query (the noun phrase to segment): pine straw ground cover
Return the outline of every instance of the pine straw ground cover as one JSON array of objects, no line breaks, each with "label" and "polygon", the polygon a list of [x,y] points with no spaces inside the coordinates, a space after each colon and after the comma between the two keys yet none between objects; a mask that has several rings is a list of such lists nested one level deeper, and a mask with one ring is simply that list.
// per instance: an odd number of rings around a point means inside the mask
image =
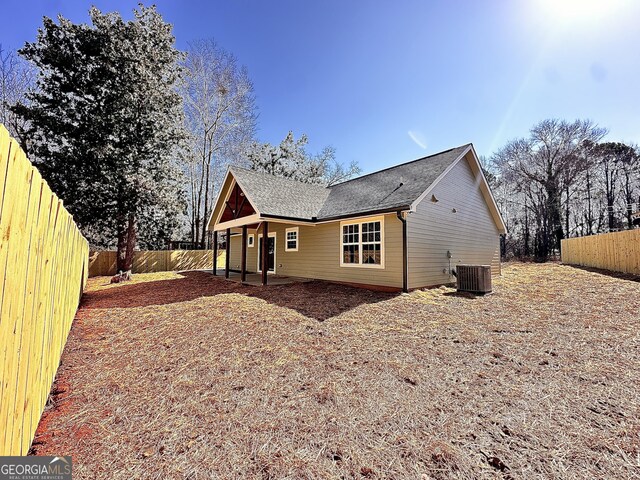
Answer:
[{"label": "pine straw ground cover", "polygon": [[265,288],[243,287],[202,272],[136,275],[135,283],[107,286],[105,277],[92,279],[65,350],[53,398],[37,434],[34,453],[73,455],[75,478],[221,478],[416,478],[640,478],[640,283],[564,266],[516,264],[505,266],[503,277],[494,281],[494,295],[470,298],[445,287],[398,296],[318,282]]}]

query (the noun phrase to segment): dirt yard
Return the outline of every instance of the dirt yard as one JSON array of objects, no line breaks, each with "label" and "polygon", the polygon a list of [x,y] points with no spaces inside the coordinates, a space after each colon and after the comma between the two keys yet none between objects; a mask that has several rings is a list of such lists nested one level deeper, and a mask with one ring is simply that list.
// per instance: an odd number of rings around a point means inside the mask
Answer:
[{"label": "dirt yard", "polygon": [[65,350],[56,387],[32,449],[38,454],[73,455],[75,479],[346,478],[444,479],[449,478],[640,478],[640,283],[565,266],[516,264],[505,266],[502,278],[494,281],[495,294],[483,297],[464,296],[447,287],[404,295],[372,292],[321,282],[273,287],[244,287],[200,272],[137,275],[133,284],[107,286],[105,277],[92,279]]}]

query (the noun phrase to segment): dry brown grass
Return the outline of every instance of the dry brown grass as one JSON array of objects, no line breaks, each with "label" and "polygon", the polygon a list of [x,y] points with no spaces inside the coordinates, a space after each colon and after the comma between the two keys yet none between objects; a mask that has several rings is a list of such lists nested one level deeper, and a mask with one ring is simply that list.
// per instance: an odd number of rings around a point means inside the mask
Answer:
[{"label": "dry brown grass", "polygon": [[443,288],[402,295],[384,294],[318,282],[277,287],[243,287],[203,273],[137,275],[137,283],[104,288],[105,278],[92,279],[64,354],[56,393],[39,430],[35,448],[38,454],[69,454],[74,456],[74,478],[398,478],[433,479],[456,478],[630,478],[640,476],[640,283],[564,266],[513,264],[505,267],[503,277],[495,281],[495,294],[484,297],[457,295],[453,289]]}]

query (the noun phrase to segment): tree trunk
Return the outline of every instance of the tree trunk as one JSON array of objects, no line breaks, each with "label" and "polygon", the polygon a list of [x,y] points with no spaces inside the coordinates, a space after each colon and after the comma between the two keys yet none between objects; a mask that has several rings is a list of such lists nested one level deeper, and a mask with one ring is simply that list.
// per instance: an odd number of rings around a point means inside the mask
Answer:
[{"label": "tree trunk", "polygon": [[200,240],[201,248],[204,248],[205,244],[206,235],[207,229],[207,224],[209,213],[209,201],[210,179],[210,171],[211,159],[209,158],[205,168],[206,171],[205,176],[205,188],[203,209],[203,213],[202,228]]},{"label": "tree trunk", "polygon": [[627,229],[634,229],[632,216],[633,212],[632,203],[633,205],[633,190],[631,184],[631,179],[629,173],[626,170],[625,173],[624,196],[625,196],[626,209]]},{"label": "tree trunk", "polygon": [[607,202],[608,224],[608,228],[609,232],[613,232],[615,229],[615,225],[614,202],[614,196],[613,192],[607,192]]},{"label": "tree trunk", "polygon": [[545,196],[541,198],[541,213],[540,218],[537,222],[538,233],[541,233],[536,254],[536,262],[546,262],[549,255],[562,237],[562,212],[559,203],[559,191],[557,183],[552,179],[548,179],[544,186]]},{"label": "tree trunk", "polygon": [[190,221],[191,225],[191,242],[196,242],[196,230],[195,232],[196,224],[196,182],[194,174],[194,168],[192,164],[190,167],[190,175],[191,213],[191,217]]},{"label": "tree trunk", "polygon": [[530,257],[530,248],[529,250],[530,238],[529,222],[528,211],[528,206],[525,200],[525,207],[524,230],[524,249],[523,253],[525,257]]},{"label": "tree trunk", "polygon": [[586,175],[587,197],[588,206],[587,213],[587,235],[593,235],[593,222],[594,224],[592,205],[591,180],[589,172],[587,169]]},{"label": "tree trunk", "polygon": [[606,180],[607,179],[606,195],[607,203],[607,208],[608,228],[609,232],[614,231],[615,227],[615,218],[614,211],[615,197],[613,179],[613,175],[609,176],[607,172]]},{"label": "tree trunk", "polygon": [[554,179],[550,179],[546,184],[547,200],[548,227],[545,230],[543,245],[542,257],[546,259],[553,249],[560,248],[560,241],[564,238],[562,222],[562,214],[560,193],[560,189],[557,183]]},{"label": "tree trunk", "polygon": [[565,232],[567,239],[570,235],[569,236],[570,226],[570,192],[568,184],[566,187],[566,195],[567,199],[565,221]]},{"label": "tree trunk", "polygon": [[609,168],[608,164],[605,163],[604,167],[606,184],[607,215],[608,223],[608,228],[609,232],[614,231],[615,227],[615,214],[614,210],[615,202],[615,174],[613,168]]},{"label": "tree trunk", "polygon": [[117,271],[120,273],[126,273],[130,275],[132,268],[134,251],[137,238],[136,220],[133,214],[129,214],[127,220],[122,219],[118,233],[117,256]]},{"label": "tree trunk", "polygon": [[203,188],[206,188],[205,181],[205,169],[206,167],[208,146],[207,134],[205,133],[203,140],[203,149],[201,153],[199,183],[198,187],[196,215],[195,242],[199,242],[201,234],[200,228],[204,229],[206,228],[204,224],[206,220],[202,218],[202,210]]}]

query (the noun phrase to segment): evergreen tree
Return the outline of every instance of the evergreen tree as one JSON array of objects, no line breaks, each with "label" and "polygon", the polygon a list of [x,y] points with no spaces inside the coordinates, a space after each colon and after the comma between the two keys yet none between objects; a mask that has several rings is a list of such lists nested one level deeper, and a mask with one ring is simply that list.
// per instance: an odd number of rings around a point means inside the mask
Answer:
[{"label": "evergreen tree", "polygon": [[91,24],[75,24],[60,16],[58,22],[46,17],[35,42],[26,44],[19,52],[38,68],[38,89],[31,93],[27,104],[19,104],[14,110],[30,124],[26,133],[32,156],[44,177],[60,197],[95,247],[117,246],[117,268],[121,271],[130,271],[140,225],[143,244],[152,245],[165,240],[158,235],[169,235],[183,206],[178,169],[174,166],[175,150],[182,136],[182,102],[175,88],[180,78],[181,53],[175,48],[171,25],[165,22],[155,8],[139,6],[132,21],[124,21],[118,12],[104,14],[94,7],[90,11]]},{"label": "evergreen tree", "polygon": [[290,178],[306,183],[332,185],[347,180],[360,172],[359,165],[355,161],[346,166],[338,162],[335,157],[335,149],[331,147],[325,147],[318,155],[311,155],[305,150],[308,139],[304,133],[297,141],[291,130],[278,146],[267,144],[254,143],[247,154],[251,169],[265,172],[278,176]]}]

